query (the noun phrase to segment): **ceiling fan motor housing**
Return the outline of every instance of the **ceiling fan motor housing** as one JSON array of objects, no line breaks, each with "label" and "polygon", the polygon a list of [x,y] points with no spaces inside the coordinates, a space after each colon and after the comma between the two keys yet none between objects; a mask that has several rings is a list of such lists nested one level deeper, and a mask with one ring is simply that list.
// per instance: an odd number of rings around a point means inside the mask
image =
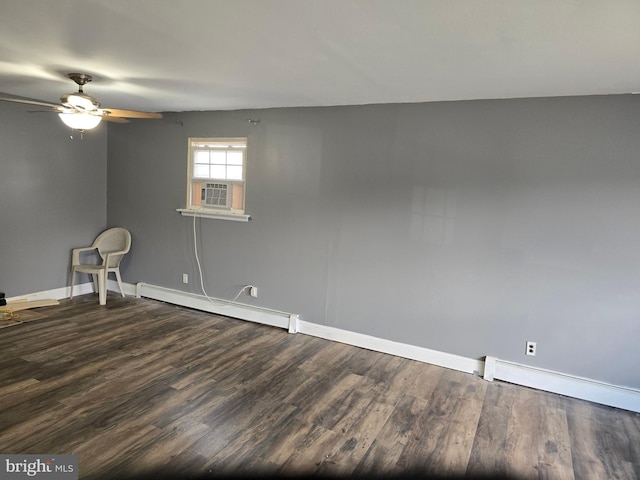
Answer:
[{"label": "ceiling fan motor housing", "polygon": [[68,77],[74,81],[79,87],[79,91],[74,93],[62,95],[61,100],[62,104],[67,107],[86,112],[96,111],[100,106],[99,102],[93,97],[84,93],[82,86],[92,81],[92,75],[81,73],[69,73]]},{"label": "ceiling fan motor housing", "polygon": [[93,111],[99,109],[100,105],[98,101],[93,97],[82,92],[78,92],[76,93],[66,94],[61,97],[61,102],[67,107],[76,109],[82,111]]}]

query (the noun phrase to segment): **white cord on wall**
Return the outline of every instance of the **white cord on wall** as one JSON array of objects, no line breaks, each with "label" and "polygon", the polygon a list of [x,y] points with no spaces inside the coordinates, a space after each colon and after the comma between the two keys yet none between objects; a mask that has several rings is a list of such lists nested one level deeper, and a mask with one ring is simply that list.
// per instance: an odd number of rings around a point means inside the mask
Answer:
[{"label": "white cord on wall", "polygon": [[205,289],[203,279],[203,274],[198,254],[197,243],[196,224],[197,210],[194,210],[193,219],[193,231],[194,249],[194,253],[198,270],[199,276],[200,285],[202,292],[209,302],[221,306],[228,306],[235,303],[237,299],[246,289],[251,288],[256,288],[252,285],[246,285],[239,290],[235,297],[231,300],[226,300],[220,301],[210,298]]}]

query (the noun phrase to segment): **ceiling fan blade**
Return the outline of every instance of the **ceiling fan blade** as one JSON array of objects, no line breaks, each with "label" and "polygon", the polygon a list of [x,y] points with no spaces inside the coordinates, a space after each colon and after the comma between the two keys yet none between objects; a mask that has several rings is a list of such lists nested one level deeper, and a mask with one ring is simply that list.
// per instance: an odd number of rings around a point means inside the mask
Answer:
[{"label": "ceiling fan blade", "polygon": [[128,122],[130,121],[125,118],[117,117],[110,115],[100,115],[103,120],[115,123],[130,123]]},{"label": "ceiling fan blade", "polygon": [[146,112],[131,110],[118,109],[106,108],[102,108],[103,111],[107,112],[107,115],[111,116],[129,118],[155,119],[159,119],[163,118],[161,113]]},{"label": "ceiling fan blade", "polygon": [[50,107],[55,109],[59,109],[62,107],[58,104],[55,104],[47,102],[33,100],[14,98],[0,97],[0,101],[5,101],[15,103]]}]

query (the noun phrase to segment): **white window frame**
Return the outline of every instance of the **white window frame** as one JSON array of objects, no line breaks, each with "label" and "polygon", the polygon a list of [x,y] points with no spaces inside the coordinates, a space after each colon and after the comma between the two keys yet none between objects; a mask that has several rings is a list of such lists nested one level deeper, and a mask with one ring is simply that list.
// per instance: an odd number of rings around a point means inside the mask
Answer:
[{"label": "white window frame", "polygon": [[[209,218],[218,218],[245,221],[249,220],[250,216],[245,211],[246,183],[247,151],[248,137],[189,137],[188,142],[188,163],[186,197],[186,209],[177,209],[182,215]],[[222,163],[212,163],[208,166],[224,166],[225,176],[196,177],[194,173],[196,162],[196,153],[204,150],[234,152],[242,152],[242,179],[228,178],[228,168],[236,165],[228,163],[227,159]],[[223,183],[229,185],[230,204],[228,207],[222,206],[208,206],[202,204],[201,193],[203,186],[208,183]]]}]

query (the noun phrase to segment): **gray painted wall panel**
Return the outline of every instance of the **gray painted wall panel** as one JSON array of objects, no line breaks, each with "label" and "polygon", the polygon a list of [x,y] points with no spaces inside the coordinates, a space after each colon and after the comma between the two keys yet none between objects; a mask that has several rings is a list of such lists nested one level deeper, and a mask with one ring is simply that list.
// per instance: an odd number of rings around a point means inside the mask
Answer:
[{"label": "gray painted wall panel", "polygon": [[[106,227],[106,193],[107,139],[105,126],[101,125],[95,130],[85,134],[84,141],[77,137],[70,139],[71,130],[64,126],[55,114],[43,113],[29,113],[30,106],[0,102],[0,268],[0,290],[12,297],[64,287],[69,284],[70,254],[71,248],[90,244],[98,233]],[[87,281],[86,277],[78,276],[77,282]]]},{"label": "gray painted wall panel", "polygon": [[[198,220],[197,229],[208,294],[231,299],[240,287],[251,282],[259,288],[259,299],[243,296],[241,301],[300,314],[304,320],[474,358],[488,355],[622,385],[640,387],[638,340],[640,333],[640,250],[635,244],[640,235],[640,96],[614,96],[241,111],[173,113],[161,121],[140,121],[109,127],[109,223],[125,225],[133,231],[134,247],[125,269],[125,279],[199,292],[192,246],[192,220],[174,212],[185,203],[187,138],[191,136],[249,136],[247,209],[254,219],[247,224],[215,220]],[[538,342],[538,356],[526,357],[523,350],[527,339]],[[193,279],[187,287],[180,282],[183,271]],[[258,125],[249,125],[248,118],[261,119]]]}]

